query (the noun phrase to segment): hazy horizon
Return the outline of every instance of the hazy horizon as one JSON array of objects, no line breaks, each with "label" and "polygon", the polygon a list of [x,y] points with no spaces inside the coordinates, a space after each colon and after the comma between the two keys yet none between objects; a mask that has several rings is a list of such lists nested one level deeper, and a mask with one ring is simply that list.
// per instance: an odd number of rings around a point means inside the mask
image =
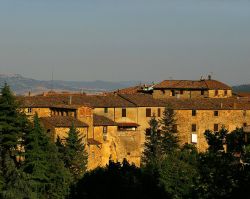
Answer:
[{"label": "hazy horizon", "polygon": [[213,73],[213,78],[231,85],[245,84],[249,83],[250,67],[250,1],[244,0],[239,1],[207,0],[157,0],[153,1],[147,0],[129,0],[125,1],[109,0],[104,1],[92,0],[81,1],[53,0],[36,1],[28,0],[2,0],[0,8],[0,73],[7,74],[19,74],[25,77],[41,80],[51,80],[52,71],[55,80],[80,81],[92,81],[99,80],[116,82],[121,81],[139,81],[156,82],[166,79],[199,79]]}]

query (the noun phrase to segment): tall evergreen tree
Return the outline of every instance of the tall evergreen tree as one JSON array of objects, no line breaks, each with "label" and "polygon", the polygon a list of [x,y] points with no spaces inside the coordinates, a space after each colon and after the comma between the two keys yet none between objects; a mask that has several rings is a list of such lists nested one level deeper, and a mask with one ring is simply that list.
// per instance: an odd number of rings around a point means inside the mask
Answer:
[{"label": "tall evergreen tree", "polygon": [[66,139],[64,150],[64,161],[66,168],[68,168],[74,180],[80,179],[84,174],[86,172],[87,166],[88,155],[86,151],[85,144],[83,141],[83,137],[80,136],[80,132],[74,127],[73,123],[68,133],[68,136],[64,139]]},{"label": "tall evergreen tree", "polygon": [[2,188],[2,190],[0,194],[1,198],[6,199],[26,199],[31,198],[33,197],[32,192],[29,185],[27,176],[23,171],[19,169],[15,166],[14,162],[9,153],[6,153],[4,158],[3,169],[4,176],[5,182]]},{"label": "tall evergreen tree", "polygon": [[161,136],[159,130],[159,126],[158,122],[155,117],[154,115],[149,122],[150,127],[149,131],[146,131],[145,141],[143,154],[142,155],[142,165],[145,166],[154,166],[158,167],[163,157],[161,142]]},{"label": "tall evergreen tree", "polygon": [[0,145],[1,153],[2,157],[5,157],[5,153],[9,153],[7,152],[10,151],[12,152],[10,154],[14,161],[16,160],[16,156],[21,152],[20,148],[22,145],[22,140],[23,135],[29,131],[29,123],[24,113],[22,113],[9,86],[5,84],[1,91],[0,102]]},{"label": "tall evergreen tree", "polygon": [[171,153],[179,147],[178,142],[179,142],[177,132],[175,115],[174,111],[170,105],[168,105],[165,109],[162,117],[159,121],[161,130],[161,134],[162,138],[161,137],[162,143],[162,150],[163,150],[165,154],[167,154]]},{"label": "tall evergreen tree", "polygon": [[69,192],[69,184],[70,180],[68,171],[64,167],[62,160],[59,159],[58,155],[59,155],[55,145],[46,134],[40,125],[39,120],[37,115],[35,115],[34,120],[34,125],[33,129],[30,133],[26,135],[25,140],[25,160],[23,166],[24,171],[29,174],[29,178],[32,189],[35,194],[37,198],[64,198]]}]

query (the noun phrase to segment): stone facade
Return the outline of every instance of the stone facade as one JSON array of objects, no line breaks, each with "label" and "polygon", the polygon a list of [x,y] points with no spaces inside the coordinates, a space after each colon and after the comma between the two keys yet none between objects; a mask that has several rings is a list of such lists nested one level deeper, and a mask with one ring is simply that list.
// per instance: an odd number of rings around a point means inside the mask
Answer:
[{"label": "stone facade", "polygon": [[208,148],[204,135],[205,130],[209,130],[216,131],[223,127],[231,131],[238,127],[246,126],[250,124],[250,102],[233,98],[231,90],[219,89],[214,89],[208,90],[203,93],[203,97],[199,96],[202,92],[198,90],[185,90],[182,92],[183,98],[174,96],[171,98],[165,96],[172,94],[167,90],[162,98],[163,91],[155,89],[152,95],[144,94],[121,95],[117,94],[102,96],[74,96],[70,104],[63,103],[67,97],[62,99],[57,96],[56,98],[50,97],[48,107],[45,102],[41,108],[40,103],[49,99],[42,96],[39,99],[40,104],[36,106],[37,96],[31,106],[29,105],[33,98],[29,97],[29,103],[24,106],[25,113],[31,117],[37,112],[46,130],[55,141],[57,136],[65,138],[73,121],[77,125],[76,127],[86,139],[84,140],[89,154],[88,169],[93,169],[99,166],[105,166],[111,160],[120,162],[125,158],[131,163],[140,166],[140,158],[144,147],[145,139],[145,133],[149,126],[149,121],[153,115],[158,119],[160,119],[166,106],[171,105],[176,115],[177,127],[180,144],[193,143],[199,151],[204,151]]}]

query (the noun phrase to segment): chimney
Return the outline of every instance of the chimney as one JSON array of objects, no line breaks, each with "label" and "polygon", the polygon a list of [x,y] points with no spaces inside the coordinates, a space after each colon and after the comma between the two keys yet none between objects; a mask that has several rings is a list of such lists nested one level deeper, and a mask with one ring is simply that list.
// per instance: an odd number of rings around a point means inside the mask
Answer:
[{"label": "chimney", "polygon": [[212,76],[210,75],[208,75],[208,80],[211,80],[212,78]]},{"label": "chimney", "polygon": [[72,96],[70,94],[69,99],[69,105],[73,104],[72,103]]},{"label": "chimney", "polygon": [[31,96],[31,91],[29,91],[28,94],[28,96]]}]

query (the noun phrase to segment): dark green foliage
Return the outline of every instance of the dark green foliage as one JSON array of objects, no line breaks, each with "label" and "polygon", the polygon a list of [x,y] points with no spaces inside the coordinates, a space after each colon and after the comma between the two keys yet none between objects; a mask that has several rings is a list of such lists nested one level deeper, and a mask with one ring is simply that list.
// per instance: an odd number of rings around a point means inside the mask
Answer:
[{"label": "dark green foliage", "polygon": [[64,139],[66,140],[64,148],[63,147],[59,140],[57,142],[57,146],[59,146],[59,150],[63,153],[63,157],[64,163],[66,168],[68,168],[74,180],[76,180],[82,177],[86,171],[87,167],[87,163],[88,155],[85,149],[85,144],[83,143],[83,139],[84,138],[80,137],[80,132],[76,130],[73,123],[72,125],[69,132],[67,137]]},{"label": "dark green foliage", "polygon": [[165,154],[171,153],[179,147],[178,142],[179,142],[177,132],[178,134],[176,127],[176,122],[174,110],[169,106],[167,106],[164,111],[163,114],[163,115],[159,122],[160,124],[162,139],[162,147]]},{"label": "dark green foliage", "polygon": [[111,162],[104,168],[98,168],[92,171],[86,173],[84,177],[78,182],[74,193],[71,197],[75,199],[81,198],[90,199],[110,199],[117,198],[121,199],[130,198],[146,198],[150,199],[155,198],[159,199],[164,198],[166,199],[169,198],[163,191],[163,190],[156,185],[150,176],[148,176],[139,169],[132,165],[129,165],[127,161],[123,161],[123,164]]},{"label": "dark green foliage", "polygon": [[228,134],[226,138],[227,146],[227,151],[231,153],[238,153],[240,154],[244,152],[244,148],[245,142],[244,137],[244,133],[242,128],[236,128],[236,129],[229,134]]},{"label": "dark green foliage", "polygon": [[235,157],[231,156],[231,154],[223,153],[218,153],[208,152],[200,155],[199,166],[199,172],[201,176],[200,182],[197,193],[199,193],[201,198],[226,198],[230,197],[232,193],[238,186],[239,163]]},{"label": "dark green foliage", "polygon": [[32,189],[35,194],[37,198],[64,198],[68,194],[69,190],[69,186],[70,180],[68,171],[64,167],[62,160],[59,159],[58,154],[59,156],[56,146],[51,141],[39,124],[39,120],[37,115],[35,115],[34,120],[34,125],[33,129],[30,133],[26,135],[25,140],[25,161],[23,165],[23,170],[29,174],[29,179]]},{"label": "dark green foliage", "polygon": [[145,133],[147,134],[146,135],[144,149],[142,156],[142,165],[147,166],[145,165],[158,168],[163,158],[163,153],[162,148],[161,137],[158,127],[159,129],[158,121],[154,118],[156,117],[152,117],[149,123],[150,125],[150,131]]},{"label": "dark green foliage", "polygon": [[186,147],[181,150],[175,151],[167,156],[162,163],[161,168],[159,174],[159,178],[160,184],[164,187],[165,191],[171,195],[171,198],[194,198],[196,185],[198,183],[199,175],[197,168],[198,164],[198,154],[196,150],[186,146]]},{"label": "dark green foliage", "polygon": [[11,151],[11,158],[12,156],[14,161],[16,156],[16,155],[20,154],[20,150],[16,149],[22,145],[22,139],[23,135],[29,131],[30,126],[28,121],[24,114],[20,111],[17,103],[8,85],[6,84],[5,84],[1,91],[0,102],[0,147],[2,156],[9,151]]},{"label": "dark green foliage", "polygon": [[32,192],[29,185],[27,175],[19,169],[17,169],[12,158],[11,158],[9,153],[6,153],[4,158],[3,167],[3,171],[4,175],[5,183],[0,194],[1,198],[6,199],[21,199],[32,198]]},{"label": "dark green foliage", "polygon": [[224,128],[221,129],[221,130],[217,132],[213,132],[209,130],[206,130],[204,134],[208,144],[209,145],[208,150],[213,153],[225,151],[224,150],[223,144],[224,146],[226,143],[226,137],[228,133],[228,131]]}]

